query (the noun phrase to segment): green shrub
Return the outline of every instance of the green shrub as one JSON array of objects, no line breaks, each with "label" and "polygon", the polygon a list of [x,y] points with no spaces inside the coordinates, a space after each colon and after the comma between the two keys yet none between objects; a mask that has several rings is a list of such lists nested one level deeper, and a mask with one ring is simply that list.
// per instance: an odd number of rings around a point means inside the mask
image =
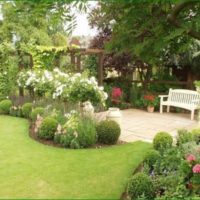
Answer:
[{"label": "green shrub", "polygon": [[185,143],[189,142],[193,140],[192,134],[185,129],[180,129],[178,130],[177,141],[177,145],[181,145]]},{"label": "green shrub", "polygon": [[37,107],[33,109],[30,115],[31,118],[34,122],[37,118],[38,113],[41,117],[44,113],[45,111],[45,109],[41,107]]},{"label": "green shrub", "polygon": [[121,131],[119,124],[117,122],[108,120],[103,120],[105,121],[101,121],[97,126],[97,132],[98,142],[102,143],[103,144],[115,144],[117,142],[120,135]]},{"label": "green shrub", "polygon": [[194,141],[198,144],[200,144],[200,129],[193,129],[191,133]]},{"label": "green shrub", "polygon": [[54,134],[54,143],[56,144],[60,144],[61,143],[61,139],[62,135],[60,134]]},{"label": "green shrub", "polygon": [[32,103],[25,103],[22,107],[22,113],[23,117],[28,118],[29,118],[32,110]]},{"label": "green shrub", "polygon": [[77,138],[81,147],[89,147],[95,144],[97,140],[96,129],[94,121],[90,118],[88,117],[86,117],[81,119],[78,125],[77,131],[78,135],[78,138]]},{"label": "green shrub", "polygon": [[0,103],[0,114],[9,114],[11,106],[12,106],[12,101],[7,99],[8,100],[2,100]]},{"label": "green shrub", "polygon": [[153,140],[153,145],[154,149],[159,151],[162,152],[166,150],[167,149],[172,147],[173,139],[171,135],[169,133],[165,132],[161,132],[157,133]]},{"label": "green shrub", "polygon": [[160,160],[161,156],[159,152],[155,150],[150,150],[146,155],[144,161],[144,162],[148,164],[149,167],[153,167],[153,166],[156,162]]},{"label": "green shrub", "polygon": [[44,119],[42,123],[40,128],[39,129],[38,135],[40,138],[47,139],[53,139],[54,137],[54,135],[57,129],[58,123],[55,119],[51,117],[48,117]]},{"label": "green shrub", "polygon": [[70,146],[70,148],[73,149],[80,149],[80,145],[78,140],[79,139],[75,138],[71,141]]},{"label": "green shrub", "polygon": [[61,135],[60,138],[60,143],[63,147],[70,148],[70,145],[73,139],[75,138],[74,134],[70,133],[66,133],[68,134]]},{"label": "green shrub", "polygon": [[128,193],[132,200],[133,199],[141,199],[143,197],[145,199],[153,199],[155,195],[154,188],[153,184],[150,177],[147,175],[143,173],[137,173],[137,174],[133,176],[128,185]]}]

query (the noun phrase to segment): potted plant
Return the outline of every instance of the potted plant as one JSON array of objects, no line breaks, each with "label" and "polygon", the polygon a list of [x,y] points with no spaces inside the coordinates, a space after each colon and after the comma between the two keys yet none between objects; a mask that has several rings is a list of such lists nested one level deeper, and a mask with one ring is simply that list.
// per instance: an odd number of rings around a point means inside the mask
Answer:
[{"label": "potted plant", "polygon": [[154,111],[155,106],[158,104],[158,98],[156,96],[149,94],[151,95],[145,95],[143,98],[144,105],[147,107],[147,111],[151,113],[155,112]]}]

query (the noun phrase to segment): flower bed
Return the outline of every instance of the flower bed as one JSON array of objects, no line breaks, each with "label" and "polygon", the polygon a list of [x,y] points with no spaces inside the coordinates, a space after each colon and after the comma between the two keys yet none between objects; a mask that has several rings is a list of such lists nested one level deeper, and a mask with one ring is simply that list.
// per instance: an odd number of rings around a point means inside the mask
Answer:
[{"label": "flower bed", "polygon": [[196,199],[200,198],[200,129],[197,129],[190,132],[186,130],[178,130],[177,143],[175,146],[172,146],[172,137],[168,134],[164,132],[158,133],[155,137],[153,142],[154,150],[149,151],[146,156],[144,161],[140,167],[138,172],[137,170],[133,176],[130,180],[127,189],[126,194],[124,199],[190,199]]},{"label": "flower bed", "polygon": [[[30,132],[30,136],[35,139],[42,143],[59,147],[69,148],[76,149],[93,147],[98,148],[104,146],[113,145],[120,142],[118,140],[121,132],[120,127],[116,122],[107,120],[99,122],[96,121],[93,113],[94,109],[92,110],[83,109],[83,111],[78,110],[78,111],[72,109],[70,113],[65,113],[61,110],[56,109],[51,106],[49,110],[49,105],[46,107],[38,107],[33,103],[26,103],[21,106],[14,106],[10,100],[4,100],[0,102],[0,114],[9,114],[16,117],[23,117],[29,119],[31,123]],[[92,105],[87,103],[86,105]]]}]

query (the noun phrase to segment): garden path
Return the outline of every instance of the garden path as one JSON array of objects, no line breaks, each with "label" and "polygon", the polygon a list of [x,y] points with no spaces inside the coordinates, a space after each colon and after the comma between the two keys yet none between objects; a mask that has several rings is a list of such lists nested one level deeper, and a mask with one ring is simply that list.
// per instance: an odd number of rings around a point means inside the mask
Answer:
[{"label": "garden path", "polygon": [[[198,120],[190,120],[190,114],[184,113],[166,113],[160,114],[159,112],[149,113],[143,110],[133,109],[126,109],[128,110],[123,110],[121,111],[122,115],[122,121],[121,126],[122,132],[120,138],[120,139],[124,141],[129,142],[140,140],[146,141],[148,142],[152,142],[153,138],[157,132],[161,131],[165,131],[170,133],[173,137],[175,137],[178,129],[185,128],[189,130],[193,128],[195,128],[200,127],[200,124],[196,121]],[[103,112],[98,114],[98,118],[104,119],[106,116],[107,112]]]}]

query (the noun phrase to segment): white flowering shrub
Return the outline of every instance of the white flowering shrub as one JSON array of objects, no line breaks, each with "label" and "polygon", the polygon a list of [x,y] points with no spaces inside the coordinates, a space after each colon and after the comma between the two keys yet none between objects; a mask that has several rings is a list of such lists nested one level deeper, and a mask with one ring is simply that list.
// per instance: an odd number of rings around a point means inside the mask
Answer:
[{"label": "white flowering shrub", "polygon": [[89,78],[84,74],[77,73],[75,74],[68,74],[63,72],[56,68],[52,71],[46,71],[48,70],[40,71],[42,70],[34,71],[23,71],[19,73],[18,81],[18,86],[27,89],[32,90],[39,96],[43,96],[48,93],[51,94],[53,99],[57,99],[57,98],[61,99],[65,102],[82,102],[89,101],[95,105],[96,104],[100,103],[104,104],[107,97],[107,93],[105,93],[103,87],[99,87],[97,82],[94,77]]}]

